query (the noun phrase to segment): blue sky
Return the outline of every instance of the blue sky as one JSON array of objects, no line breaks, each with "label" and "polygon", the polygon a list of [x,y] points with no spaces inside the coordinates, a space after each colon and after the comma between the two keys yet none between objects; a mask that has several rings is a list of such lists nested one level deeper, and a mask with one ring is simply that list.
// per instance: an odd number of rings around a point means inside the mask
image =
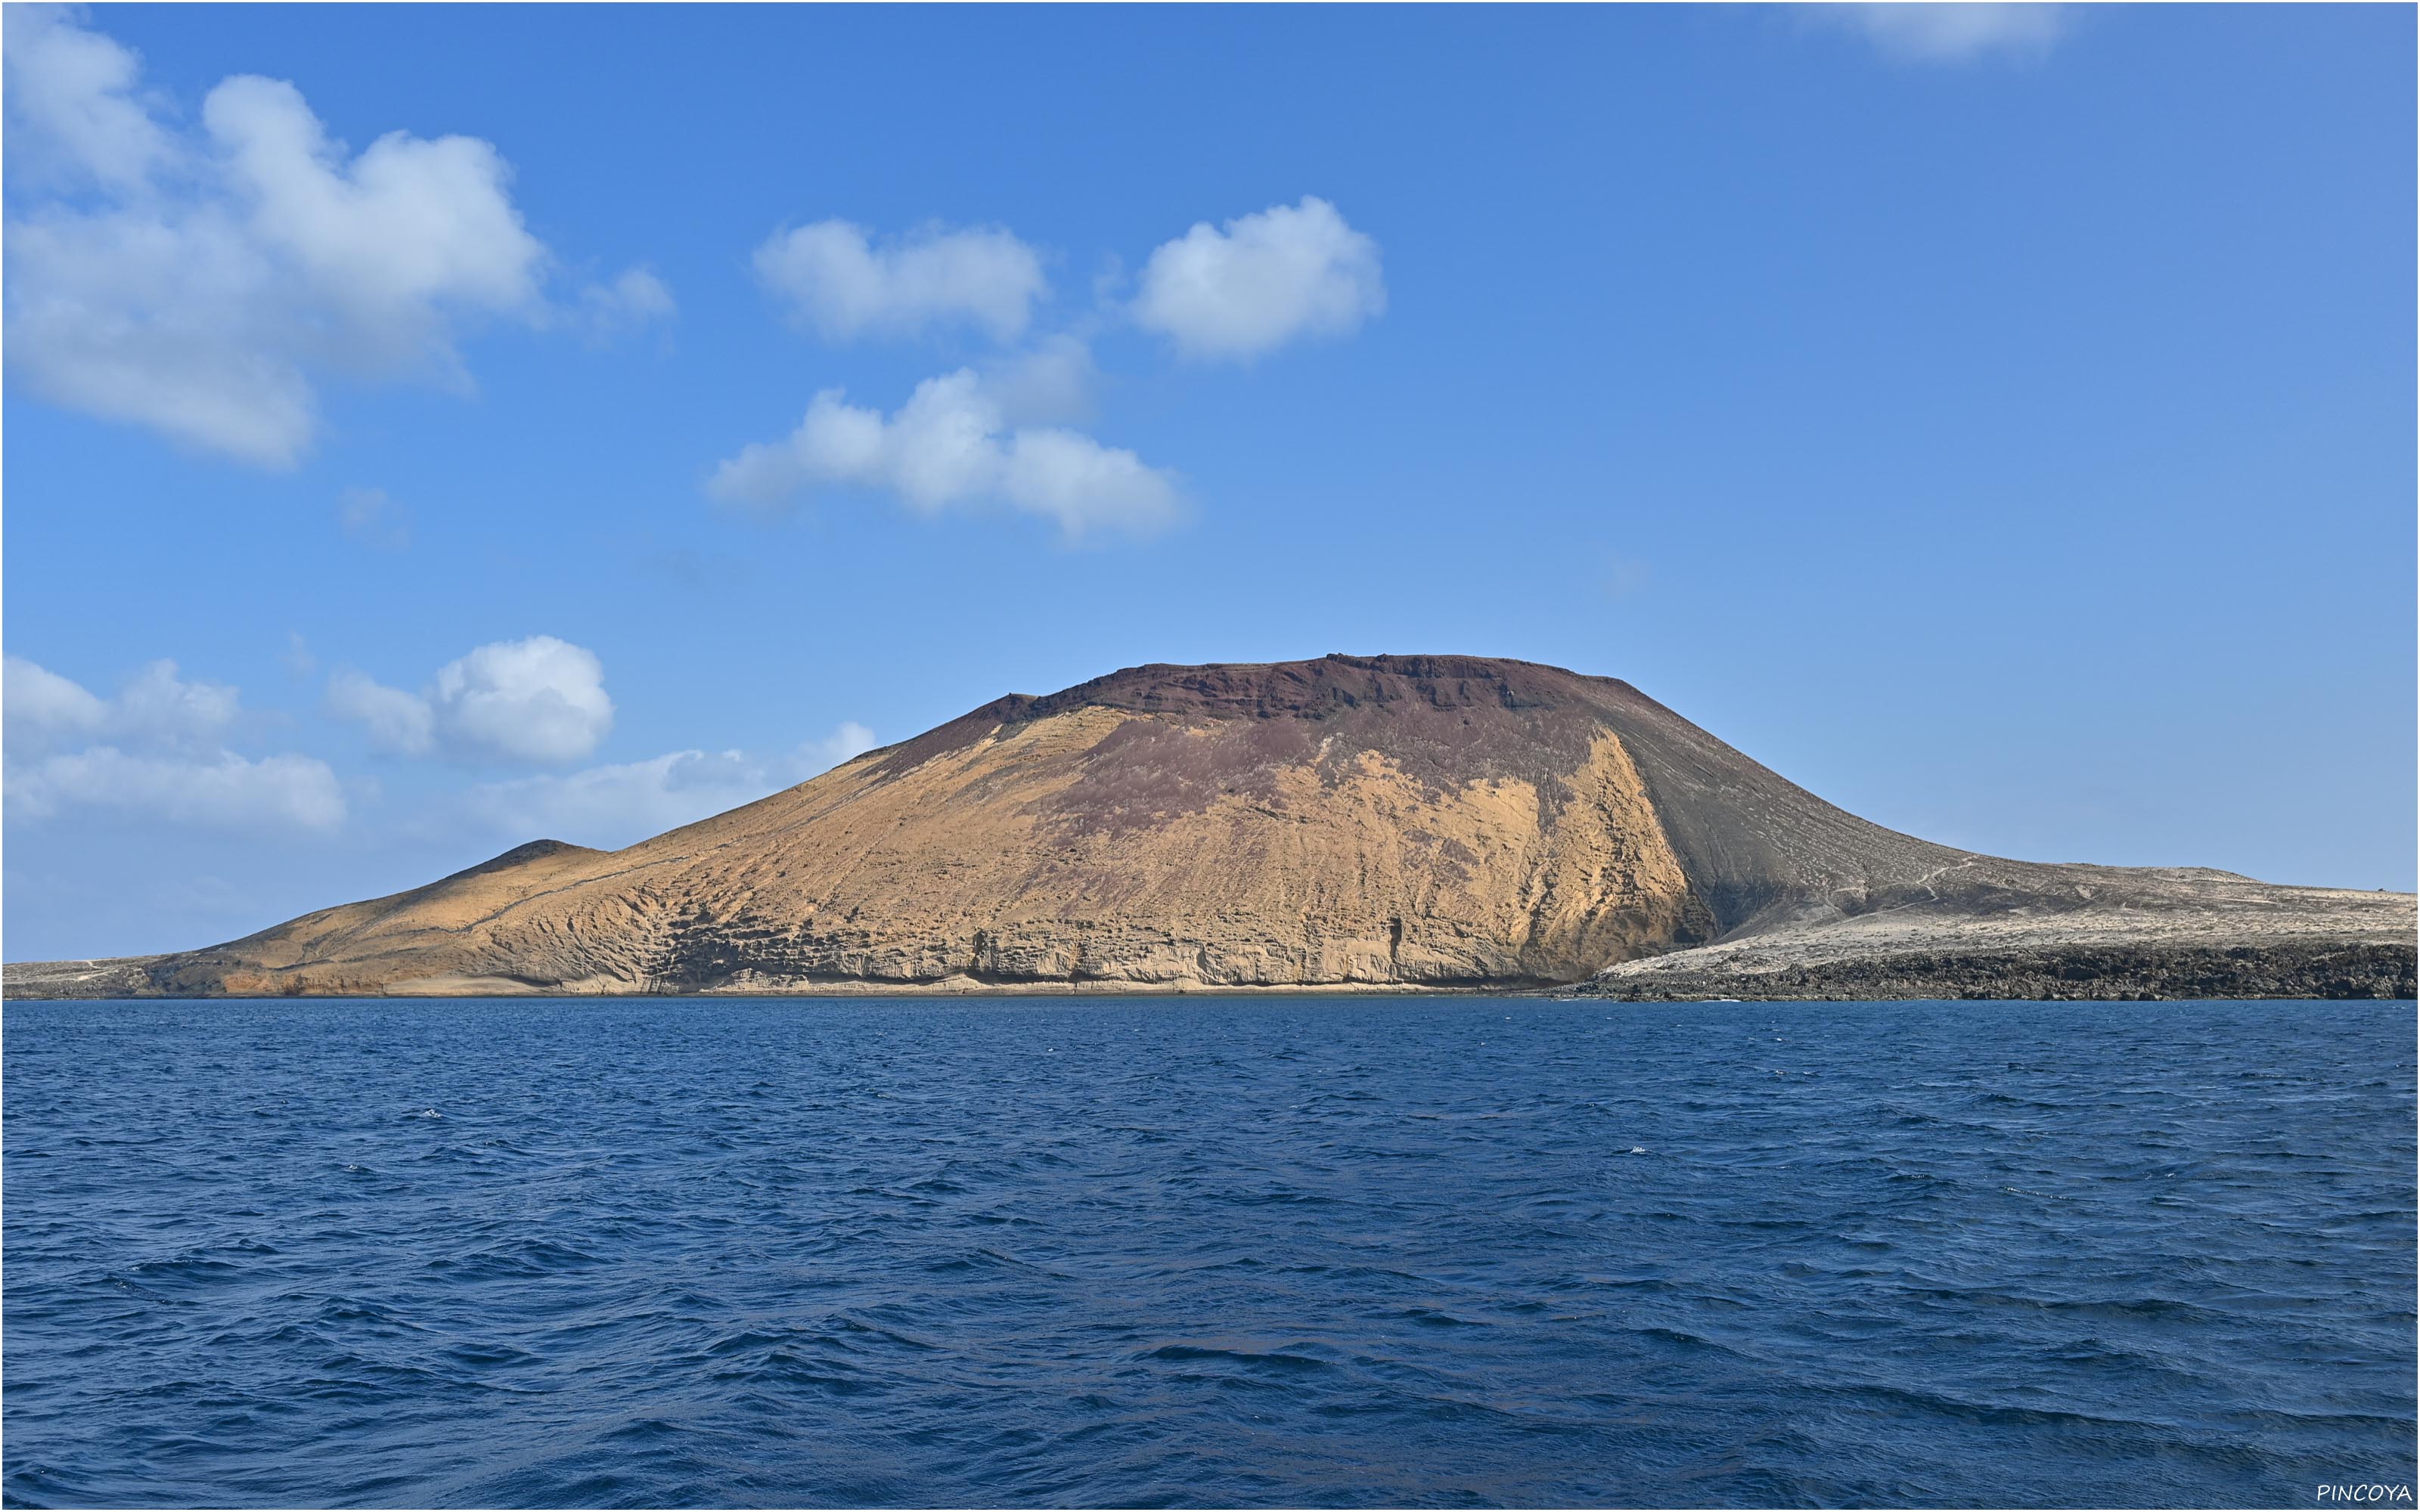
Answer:
[{"label": "blue sky", "polygon": [[1895,828],[2028,859],[2215,865],[2283,882],[2414,886],[2413,11],[2404,7],[889,9],[132,6],[8,12],[6,951],[10,959],[157,950],[227,938],[315,906],[411,886],[541,834],[612,846],[792,782],[868,740],[898,740],[1006,691],[1048,691],[1122,665],[1424,650],[1512,656],[1623,678],[1822,795]]}]

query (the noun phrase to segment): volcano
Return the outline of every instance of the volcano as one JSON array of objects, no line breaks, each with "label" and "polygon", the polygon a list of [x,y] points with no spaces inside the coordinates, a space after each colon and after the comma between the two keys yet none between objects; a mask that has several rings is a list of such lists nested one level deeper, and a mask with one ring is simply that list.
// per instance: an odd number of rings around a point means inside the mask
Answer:
[{"label": "volcano", "polygon": [[1134,667],[1046,697],[1012,695],[768,797],[613,853],[540,840],[412,891],[317,912],[224,946],[157,957],[9,969],[12,995],[814,993],[868,990],[1509,989],[1571,985],[1628,995],[1765,995],[1776,983],[1808,995],[2016,995],[1970,988],[2038,978],[2086,995],[2410,995],[2411,897],[2269,886],[2220,872],[2024,863],[1933,844],[1859,819],[1798,788],[1621,681],[1479,656],[1340,656],[1283,664]]}]

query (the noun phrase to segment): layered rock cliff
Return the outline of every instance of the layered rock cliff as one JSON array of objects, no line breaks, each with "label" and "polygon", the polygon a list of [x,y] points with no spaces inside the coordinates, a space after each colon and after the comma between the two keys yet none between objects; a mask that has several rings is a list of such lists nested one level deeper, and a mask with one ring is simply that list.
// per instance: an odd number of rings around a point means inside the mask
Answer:
[{"label": "layered rock cliff", "polygon": [[[1133,668],[1045,698],[1013,696],[760,801],[614,853],[538,841],[420,889],[313,914],[225,946],[142,961],[84,964],[119,990],[191,995],[773,991],[868,987],[1495,987],[1568,983],[1680,952],[1890,918],[2129,928],[2149,919],[2218,939],[2247,919],[2288,920],[2316,940],[2389,939],[2412,900],[2272,887],[2211,873],[2033,865],[1962,853],[1883,829],[1818,800],[1621,682],[1522,662],[1451,656],[1332,656],[1295,664]],[[17,995],[66,979],[11,968]]]}]

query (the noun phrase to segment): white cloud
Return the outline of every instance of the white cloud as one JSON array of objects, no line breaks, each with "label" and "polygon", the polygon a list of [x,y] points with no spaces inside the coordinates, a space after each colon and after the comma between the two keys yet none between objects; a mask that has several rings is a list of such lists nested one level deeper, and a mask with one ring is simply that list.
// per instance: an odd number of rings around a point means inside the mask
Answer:
[{"label": "white cloud", "polygon": [[1386,299],[1377,243],[1349,226],[1330,203],[1307,195],[1295,206],[1278,206],[1227,222],[1223,231],[1200,222],[1184,236],[1156,247],[1145,266],[1131,311],[1139,324],[1171,337],[1186,354],[1206,358],[1251,359],[1303,335],[1344,335],[1384,311]]},{"label": "white cloud", "polygon": [[305,368],[307,335],[287,328],[272,296],[267,260],[236,225],[207,210],[170,222],[146,212],[60,212],[10,222],[6,230],[7,296],[5,324],[9,377],[39,398],[104,418],[146,425],[172,438],[267,466],[289,466],[300,456],[317,425],[316,395]]},{"label": "white cloud", "polygon": [[426,691],[417,694],[381,685],[356,671],[341,671],[330,678],[326,705],[333,715],[362,724],[379,748],[409,756],[442,750],[467,759],[502,758],[555,764],[576,761],[592,753],[611,729],[614,708],[604,689],[601,664],[594,653],[549,635],[481,646],[440,669]]},{"label": "white cloud", "polygon": [[1005,342],[1026,330],[1032,303],[1047,292],[1040,259],[1033,250],[1003,228],[926,229],[876,246],[862,228],[845,221],[830,220],[778,232],[757,248],[753,263],[764,284],[789,305],[794,317],[835,340],[872,334],[912,334],[953,324],[972,325]]},{"label": "white cloud", "polygon": [[641,762],[600,766],[558,776],[540,776],[476,787],[468,799],[474,817],[501,834],[554,838],[613,850],[766,796],[782,785],[761,765],[737,751],[715,753],[686,749]]},{"label": "white cloud", "polygon": [[803,780],[874,747],[874,734],[862,725],[845,721],[826,738],[806,742],[787,755],[764,761],[735,749],[713,753],[694,749],[673,752],[645,761],[479,785],[468,796],[472,816],[499,834],[527,838],[545,836],[613,850],[740,806]]},{"label": "white cloud", "polygon": [[602,687],[602,666],[594,653],[546,635],[482,646],[441,669],[436,677],[436,704],[442,728],[466,744],[529,760],[551,762],[574,761],[592,752],[611,728],[613,708]]},{"label": "white cloud", "polygon": [[1849,3],[1811,6],[1807,13],[1829,24],[1859,32],[1886,54],[1910,61],[1961,63],[1995,52],[2023,56],[2041,56],[2062,37],[2068,22],[2063,5],[2018,3],[1932,3],[1929,0],[1901,0],[1898,3]]},{"label": "white cloud", "polygon": [[79,685],[13,654],[5,658],[5,692],[0,692],[6,741],[13,753],[53,749],[83,740],[103,739],[190,750],[216,745],[234,723],[240,709],[239,690],[229,686],[180,680],[175,662],[162,659],[147,666],[113,699],[100,699]]},{"label": "white cloud", "polygon": [[672,319],[677,309],[668,286],[649,268],[640,266],[628,269],[609,284],[591,284],[580,293],[580,320],[592,341],[606,341],[658,319]]},{"label": "white cloud", "polygon": [[222,742],[240,715],[238,689],[227,686],[182,680],[169,660],[151,663],[113,699],[104,699],[27,659],[11,656],[5,661],[5,808],[11,819],[43,821],[72,810],[105,810],[181,824],[230,828],[268,825],[323,831],[340,826],[347,813],[343,793],[331,768],[314,758],[285,754],[252,760],[226,749]]},{"label": "white cloud", "polygon": [[20,3],[0,8],[0,56],[5,56],[8,103],[16,135],[10,140],[10,169],[70,182],[84,181],[116,187],[139,187],[172,156],[172,144],[133,93],[140,68],[134,55],[110,39],[72,24],[63,8]]},{"label": "white cloud", "polygon": [[363,724],[376,748],[401,754],[426,755],[435,746],[435,715],[428,699],[380,684],[355,670],[343,669],[331,675],[326,699],[328,711],[338,717]]},{"label": "white cloud", "polygon": [[292,466],[318,428],[317,381],[327,373],[365,379],[420,376],[466,383],[455,343],[467,327],[485,318],[550,319],[541,288],[551,259],[509,198],[510,167],[490,144],[464,136],[424,138],[391,131],[355,155],[332,140],[292,84],[253,76],[227,77],[202,102],[199,130],[169,127],[136,93],[134,54],[56,11],[8,7],[6,63],[10,171],[31,163],[39,182],[93,188],[39,198],[5,227],[8,375],[41,398],[270,467]]},{"label": "white cloud", "polygon": [[5,684],[0,684],[0,709],[4,709],[6,745],[12,750],[22,750],[29,745],[46,746],[64,738],[99,735],[112,719],[112,706],[77,684],[24,658],[9,656],[5,658]]},{"label": "white cloud", "polygon": [[123,688],[115,702],[115,725],[122,731],[163,745],[196,746],[217,742],[234,723],[240,709],[240,690],[230,686],[180,680],[175,662],[163,659],[150,664]]},{"label": "white cloud", "polygon": [[1005,423],[1013,426],[1064,424],[1092,418],[1093,393],[1099,378],[1089,345],[1072,334],[1059,333],[1036,342],[1031,348],[984,368],[983,388],[999,406]]},{"label": "white cloud", "polygon": [[72,809],[100,810],[182,824],[244,831],[263,825],[327,832],[342,825],[347,813],[344,794],[332,769],[315,758],[287,754],[250,761],[228,750],[200,758],[127,753],[112,746],[44,757],[24,765],[10,764],[7,779],[7,810],[13,819],[46,820]]},{"label": "white cloud", "polygon": [[858,487],[891,492],[918,512],[929,514],[958,504],[996,501],[1055,520],[1070,539],[1099,531],[1145,532],[1173,521],[1179,511],[1179,493],[1170,474],[1147,466],[1131,451],[1107,447],[1072,429],[1013,426],[988,384],[970,368],[920,383],[908,404],[892,415],[846,404],[842,390],[818,393],[799,426],[783,440],[751,445],[719,465],[707,486],[718,497],[760,504],[777,502],[814,487]]},{"label": "white cloud", "polygon": [[527,232],[505,190],[511,172],[492,145],[461,135],[427,140],[390,131],[349,162],[290,83],[240,75],[223,82],[204,100],[202,117],[256,241],[291,267],[317,291],[318,305],[349,328],[349,348],[372,365],[412,363],[445,348],[448,308],[513,312],[535,306],[546,252]]}]

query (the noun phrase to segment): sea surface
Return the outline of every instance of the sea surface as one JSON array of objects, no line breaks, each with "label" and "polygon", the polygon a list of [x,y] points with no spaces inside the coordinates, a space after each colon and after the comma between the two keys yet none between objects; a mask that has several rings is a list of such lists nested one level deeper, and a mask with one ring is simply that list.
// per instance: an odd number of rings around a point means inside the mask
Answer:
[{"label": "sea surface", "polygon": [[5,1009],[4,1492],[16,1505],[1512,1504],[2312,1505],[2322,1485],[2414,1483],[2414,1018],[2410,1003],[1622,1005],[1528,999],[1063,999],[17,1003]]}]

